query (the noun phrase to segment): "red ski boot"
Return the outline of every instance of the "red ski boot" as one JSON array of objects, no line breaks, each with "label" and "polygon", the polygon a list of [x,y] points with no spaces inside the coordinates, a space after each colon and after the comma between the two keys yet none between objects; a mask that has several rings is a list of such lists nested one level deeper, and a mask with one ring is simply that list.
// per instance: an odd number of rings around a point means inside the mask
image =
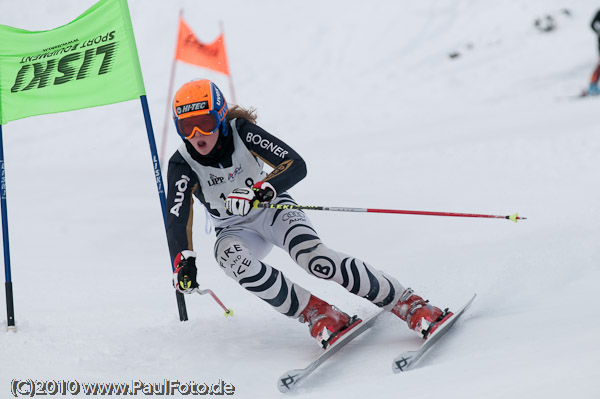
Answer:
[{"label": "red ski boot", "polygon": [[347,331],[362,321],[355,316],[351,317],[334,306],[312,295],[311,296],[308,304],[299,317],[299,321],[309,323],[309,328],[311,336],[315,338],[319,344],[325,349],[332,344]]},{"label": "red ski boot", "polygon": [[431,305],[425,300],[419,296],[414,294],[413,289],[407,288],[402,295],[399,301],[390,311],[408,323],[409,328],[417,332],[425,339],[432,333],[453,314],[446,309],[443,311],[436,307]]}]

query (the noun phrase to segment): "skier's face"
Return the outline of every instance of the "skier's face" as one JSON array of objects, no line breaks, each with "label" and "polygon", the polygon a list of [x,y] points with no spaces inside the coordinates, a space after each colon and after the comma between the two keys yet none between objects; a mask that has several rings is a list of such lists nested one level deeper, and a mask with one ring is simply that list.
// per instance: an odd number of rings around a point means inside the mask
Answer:
[{"label": "skier's face", "polygon": [[192,138],[187,139],[198,152],[202,155],[208,155],[214,148],[219,136],[219,132],[217,131],[210,135],[199,134],[195,134]]}]

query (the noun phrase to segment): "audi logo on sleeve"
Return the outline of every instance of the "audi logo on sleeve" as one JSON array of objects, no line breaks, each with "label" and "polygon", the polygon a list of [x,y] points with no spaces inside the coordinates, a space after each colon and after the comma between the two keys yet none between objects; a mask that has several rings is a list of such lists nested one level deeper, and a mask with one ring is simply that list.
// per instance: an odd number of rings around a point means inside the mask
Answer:
[{"label": "audi logo on sleeve", "polygon": [[175,183],[175,187],[177,188],[177,192],[175,194],[175,205],[170,209],[170,213],[178,217],[179,217],[179,211],[183,203],[185,197],[185,193],[188,187],[188,183],[190,182],[190,178],[186,175],[182,175],[180,179]]}]

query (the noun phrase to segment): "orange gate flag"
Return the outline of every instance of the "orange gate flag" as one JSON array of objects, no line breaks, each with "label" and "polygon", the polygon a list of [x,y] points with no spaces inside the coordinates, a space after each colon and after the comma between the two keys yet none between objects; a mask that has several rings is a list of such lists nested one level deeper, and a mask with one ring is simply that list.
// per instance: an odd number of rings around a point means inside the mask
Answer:
[{"label": "orange gate flag", "polygon": [[214,70],[229,76],[230,75],[224,43],[224,37],[223,32],[213,43],[205,44],[198,40],[192,31],[182,18],[180,19],[177,48],[175,58],[180,61]]}]

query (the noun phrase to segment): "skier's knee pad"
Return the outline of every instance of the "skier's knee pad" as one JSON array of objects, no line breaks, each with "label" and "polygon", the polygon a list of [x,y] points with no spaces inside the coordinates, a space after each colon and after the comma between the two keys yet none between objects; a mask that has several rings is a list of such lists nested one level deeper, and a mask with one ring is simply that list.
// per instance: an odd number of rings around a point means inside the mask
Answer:
[{"label": "skier's knee pad", "polygon": [[307,249],[301,254],[298,257],[297,261],[300,266],[312,275],[322,279],[334,279],[339,273],[339,269],[341,261],[340,254],[321,243],[320,243],[315,246]]},{"label": "skier's knee pad", "polygon": [[239,280],[245,277],[254,275],[258,273],[260,269],[260,261],[254,258],[246,244],[233,237],[227,237],[218,241],[215,247],[215,259],[219,265],[229,277]]}]

